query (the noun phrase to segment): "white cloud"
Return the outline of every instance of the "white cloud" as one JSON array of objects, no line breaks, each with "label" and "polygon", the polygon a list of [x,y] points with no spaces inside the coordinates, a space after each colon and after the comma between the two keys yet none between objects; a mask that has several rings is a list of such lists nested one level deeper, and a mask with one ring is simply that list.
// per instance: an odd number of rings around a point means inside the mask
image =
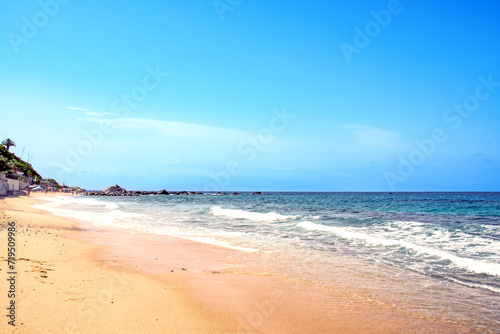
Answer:
[{"label": "white cloud", "polygon": [[90,111],[86,111],[84,114],[88,116],[100,117],[104,115],[105,114]]},{"label": "white cloud", "polygon": [[243,140],[250,136],[254,136],[257,134],[236,130],[189,123],[164,121],[149,119],[130,118],[122,119],[90,118],[79,119],[95,123],[99,123],[105,121],[114,126],[114,128],[125,130],[143,130],[152,131],[170,136],[184,138],[199,139],[205,141],[220,141],[224,142],[239,141]]},{"label": "white cloud", "polygon": [[118,114],[107,112],[101,112],[87,111],[83,113],[86,114],[84,115],[95,117],[110,116],[114,116]]},{"label": "white cloud", "polygon": [[77,111],[83,111],[85,115],[93,117],[100,117],[108,115],[111,116],[115,116],[118,114],[107,112],[99,112],[91,111],[90,109],[86,108],[77,107],[67,106],[66,109]]},{"label": "white cloud", "polygon": [[350,130],[357,145],[373,149],[391,151],[408,149],[409,145],[402,139],[401,135],[397,132],[384,129],[372,126],[362,125],[351,125],[343,127]]}]

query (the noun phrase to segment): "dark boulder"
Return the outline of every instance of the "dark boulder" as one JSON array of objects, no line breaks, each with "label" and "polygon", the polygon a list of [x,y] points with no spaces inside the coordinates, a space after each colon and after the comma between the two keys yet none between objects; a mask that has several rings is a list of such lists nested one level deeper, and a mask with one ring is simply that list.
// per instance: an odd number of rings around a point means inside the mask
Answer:
[{"label": "dark boulder", "polygon": [[126,193],[127,191],[123,188],[118,185],[113,185],[115,186],[111,186],[105,189],[103,192],[106,195],[114,195]]}]

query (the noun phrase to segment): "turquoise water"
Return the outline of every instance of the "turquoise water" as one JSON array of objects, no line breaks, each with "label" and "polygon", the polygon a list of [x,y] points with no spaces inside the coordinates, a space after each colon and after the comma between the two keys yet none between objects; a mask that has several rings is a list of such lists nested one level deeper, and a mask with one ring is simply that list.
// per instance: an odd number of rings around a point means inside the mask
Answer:
[{"label": "turquoise water", "polygon": [[268,193],[261,195],[243,194],[239,196],[198,195],[122,197],[63,197],[42,206],[56,214],[90,221],[99,226],[115,226],[134,231],[175,236],[234,249],[242,252],[259,253],[277,273],[309,281],[322,286],[342,286],[369,294],[368,298],[377,298],[383,303],[398,307],[403,303],[409,312],[435,317],[436,313],[452,322],[470,324],[486,331],[500,331],[499,317],[500,309],[500,193]]}]

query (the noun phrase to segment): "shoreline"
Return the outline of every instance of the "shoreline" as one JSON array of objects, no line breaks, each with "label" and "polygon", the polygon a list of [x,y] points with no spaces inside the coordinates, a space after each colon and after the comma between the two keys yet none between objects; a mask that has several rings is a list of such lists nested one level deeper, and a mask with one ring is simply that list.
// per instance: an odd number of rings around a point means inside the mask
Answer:
[{"label": "shoreline", "polygon": [[[420,318],[373,304],[362,303],[341,291],[328,291],[264,271],[240,270],[253,267],[258,269],[260,254],[252,254],[178,238],[139,233],[134,234],[116,230],[102,229],[68,220],[31,207],[39,196],[4,199],[0,201],[0,209],[17,222],[20,235],[26,239],[26,246],[19,245],[18,257],[41,261],[42,265],[20,262],[26,269],[26,277],[20,272],[19,286],[23,289],[18,299],[19,307],[30,309],[28,318],[24,312],[20,313],[18,330],[29,332],[29,328],[41,329],[44,315],[60,325],[69,320],[77,325],[77,332],[92,332],[97,327],[109,332],[129,332],[154,331],[214,333],[295,333],[416,333],[420,332],[451,333],[460,331],[443,322]],[[32,298],[47,299],[60,298],[66,310],[49,311],[34,304]],[[77,314],[93,315],[92,321],[79,319]],[[79,296],[61,299],[60,290],[65,290],[64,294]],[[145,321],[149,327],[133,327]],[[72,308],[83,310],[73,314],[68,310]],[[28,244],[45,244],[45,246],[29,247]],[[48,333],[56,328],[47,324]],[[8,218],[2,215],[2,227]],[[46,272],[45,279],[37,270]],[[235,270],[218,270],[231,267]],[[5,320],[0,329],[7,325]],[[241,263],[253,263],[248,266]],[[94,301],[93,307],[88,301]]]}]

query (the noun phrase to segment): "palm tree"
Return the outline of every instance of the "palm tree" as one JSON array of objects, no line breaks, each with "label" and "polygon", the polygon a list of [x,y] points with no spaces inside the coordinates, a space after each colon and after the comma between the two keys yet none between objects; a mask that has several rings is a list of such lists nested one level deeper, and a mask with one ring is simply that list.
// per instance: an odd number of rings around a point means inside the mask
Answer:
[{"label": "palm tree", "polygon": [[16,146],[15,142],[13,141],[9,138],[8,138],[4,140],[3,140],[1,144],[7,148],[7,150],[8,152],[11,146]]}]

